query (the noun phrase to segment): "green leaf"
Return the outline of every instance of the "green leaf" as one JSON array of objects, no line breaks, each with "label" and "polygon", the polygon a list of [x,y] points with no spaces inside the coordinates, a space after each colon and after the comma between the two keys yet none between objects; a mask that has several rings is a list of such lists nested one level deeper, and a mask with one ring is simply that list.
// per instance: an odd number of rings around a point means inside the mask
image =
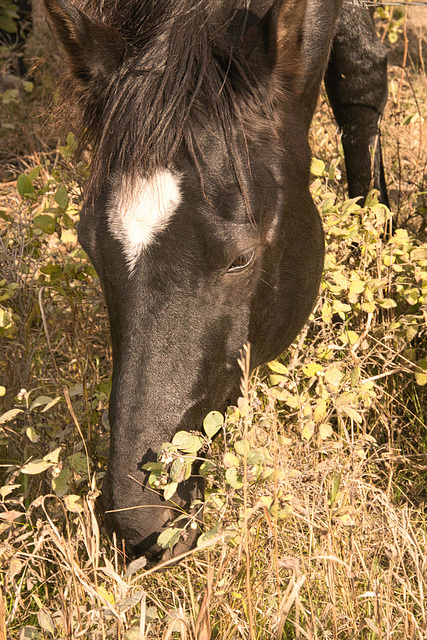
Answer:
[{"label": "green leaf", "polygon": [[142,470],[151,471],[162,471],[163,469],[163,463],[159,462],[150,462],[143,464],[141,468]]},{"label": "green leaf", "polygon": [[259,448],[254,449],[249,449],[247,456],[247,461],[248,465],[254,465],[267,462],[273,462],[273,459],[269,455],[267,451]]},{"label": "green leaf", "polygon": [[410,305],[414,305],[418,303],[419,299],[420,292],[417,288],[413,287],[408,290],[405,291],[403,295],[406,300]]},{"label": "green leaf", "polygon": [[222,428],[223,422],[223,415],[216,411],[211,411],[205,418],[203,422],[204,431],[211,440],[215,434]]},{"label": "green leaf", "polygon": [[33,626],[26,626],[21,629],[19,637],[19,640],[43,640],[43,634],[40,630]]},{"label": "green leaf", "polygon": [[289,375],[289,371],[286,366],[276,360],[268,363],[267,366],[275,373],[283,376],[287,376]]},{"label": "green leaf", "polygon": [[218,536],[220,529],[220,522],[218,522],[214,527],[209,530],[205,532],[199,537],[197,542],[197,546],[200,546],[208,542]]},{"label": "green leaf", "polygon": [[313,418],[316,424],[320,424],[321,423],[325,420],[327,413],[327,405],[326,400],[322,399],[319,399],[313,412]]},{"label": "green leaf", "polygon": [[178,482],[172,482],[168,484],[167,484],[165,488],[164,489],[164,493],[163,493],[165,501],[166,500],[170,500],[175,493],[177,489],[178,485]]},{"label": "green leaf", "polygon": [[322,177],[325,173],[325,163],[320,159],[316,158],[312,158],[311,163],[311,174],[317,177]]},{"label": "green leaf", "polygon": [[62,223],[65,228],[65,229],[69,230],[74,229],[74,222],[72,218],[66,213],[63,213],[62,218]]},{"label": "green leaf", "polygon": [[269,389],[269,395],[279,400],[284,402],[291,408],[295,409],[299,408],[299,403],[298,399],[287,390],[276,387],[272,387],[274,388]]},{"label": "green leaf", "polygon": [[302,370],[305,376],[309,377],[310,378],[315,376],[319,373],[323,371],[323,366],[315,362],[311,362],[303,366]]},{"label": "green leaf", "polygon": [[331,437],[333,433],[333,430],[331,425],[327,423],[323,423],[319,425],[319,433],[321,440],[325,440]]},{"label": "green leaf", "polygon": [[415,371],[415,379],[417,384],[421,386],[425,386],[427,383],[427,357],[425,357],[417,362],[416,365],[419,369]]},{"label": "green leaf", "polygon": [[235,466],[235,467],[239,466],[240,462],[239,458],[237,456],[230,452],[226,452],[224,455],[223,459],[225,467],[231,467]]},{"label": "green leaf", "polygon": [[17,89],[7,89],[2,95],[1,99],[3,104],[10,104],[15,102],[18,103],[19,101],[19,90]]},{"label": "green leaf", "polygon": [[173,462],[169,473],[171,480],[176,483],[180,482],[182,478],[181,478],[184,466],[180,459],[176,458]]},{"label": "green leaf", "polygon": [[365,282],[361,280],[353,280],[350,284],[348,292],[348,296],[349,300],[351,303],[355,303],[357,301],[358,297],[365,289]]},{"label": "green leaf", "polygon": [[32,182],[28,176],[22,173],[17,180],[17,189],[19,194],[23,197],[27,197],[35,194],[35,190],[33,186]]},{"label": "green leaf", "polygon": [[334,364],[327,369],[325,373],[325,379],[329,386],[333,388],[334,390],[339,388],[344,376],[339,365]]},{"label": "green leaf", "polygon": [[332,317],[332,308],[329,302],[326,301],[323,305],[322,308],[322,320],[327,324],[331,323]]},{"label": "green leaf", "polygon": [[360,377],[360,372],[361,370],[359,365],[355,365],[352,371],[351,376],[351,387],[355,387],[359,381]]},{"label": "green leaf", "polygon": [[311,439],[314,434],[315,428],[315,423],[312,419],[306,423],[302,429],[301,434],[302,438],[307,441]]},{"label": "green leaf", "polygon": [[46,405],[41,411],[41,413],[43,413],[47,411],[59,402],[62,398],[59,396],[53,399],[48,403]]},{"label": "green leaf", "polygon": [[7,16],[2,14],[1,16],[0,14],[0,29],[6,32],[7,33],[13,34],[17,32],[17,25],[15,21],[11,18]]},{"label": "green leaf", "polygon": [[199,470],[200,476],[201,474],[204,478],[205,477],[215,469],[215,464],[210,460],[205,460],[201,465]]},{"label": "green leaf", "polygon": [[375,312],[376,307],[375,303],[371,302],[363,302],[361,305],[362,310],[368,313],[372,313]]},{"label": "green leaf", "polygon": [[67,463],[74,472],[82,476],[86,476],[88,471],[88,462],[86,456],[83,452],[76,452],[71,455],[66,459]]},{"label": "green leaf", "polygon": [[185,431],[178,431],[175,435],[171,443],[176,446],[180,451],[187,453],[196,453],[203,445],[203,438]]},{"label": "green leaf", "polygon": [[159,535],[157,542],[164,549],[168,548],[172,549],[172,548],[178,541],[181,535],[182,529],[174,528],[168,528]]},{"label": "green leaf", "polygon": [[241,455],[247,455],[247,454],[249,450],[249,445],[247,441],[245,440],[237,440],[234,444],[234,448],[237,453]]},{"label": "green leaf", "polygon": [[34,400],[30,406],[30,411],[40,406],[48,405],[53,400],[51,397],[45,396],[39,396]]},{"label": "green leaf", "polygon": [[59,460],[59,456],[62,451],[62,447],[60,446],[51,451],[43,457],[43,460],[57,464]]},{"label": "green leaf", "polygon": [[73,474],[69,466],[64,466],[57,477],[52,478],[52,487],[54,491],[57,496],[62,497],[68,493],[70,486],[69,486],[73,476]]},{"label": "green leaf", "polygon": [[287,377],[285,377],[282,375],[275,374],[271,374],[270,376],[269,374],[269,384],[272,386],[280,385],[282,383],[287,383],[288,381]]},{"label": "green leaf", "polygon": [[54,233],[56,226],[56,222],[55,218],[46,214],[42,214],[35,217],[33,221],[35,226],[39,228],[48,235],[52,235]]},{"label": "green leaf", "polygon": [[54,197],[55,201],[62,210],[64,211],[67,209],[69,200],[67,191],[65,186],[64,185],[60,185],[56,191]]},{"label": "green leaf", "polygon": [[28,172],[28,177],[31,181],[39,177],[41,167],[39,166],[41,165],[38,165],[36,166]]},{"label": "green leaf", "polygon": [[32,475],[36,475],[41,473],[53,466],[54,463],[46,461],[42,459],[36,459],[31,461],[25,465],[21,468],[21,473]]},{"label": "green leaf", "polygon": [[377,300],[377,302],[381,308],[389,309],[397,306],[397,304],[395,300],[389,298],[385,298],[383,299]]},{"label": "green leaf", "polygon": [[241,477],[238,473],[236,467],[230,467],[230,468],[226,470],[225,476],[228,483],[231,487],[235,489],[239,489],[243,487],[243,482]]}]

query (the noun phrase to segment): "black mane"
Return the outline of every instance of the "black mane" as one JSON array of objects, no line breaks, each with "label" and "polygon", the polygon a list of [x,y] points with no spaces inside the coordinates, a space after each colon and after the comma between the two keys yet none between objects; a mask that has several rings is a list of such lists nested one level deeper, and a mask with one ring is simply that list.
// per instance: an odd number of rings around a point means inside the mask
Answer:
[{"label": "black mane", "polygon": [[262,52],[252,51],[250,40],[247,35],[251,28],[257,28],[257,16],[248,9],[248,0],[220,3],[203,0],[106,0],[102,3],[89,0],[81,6],[89,14],[117,30],[125,44],[121,64],[105,86],[89,86],[82,101],[84,142],[92,147],[94,172],[91,183],[95,188],[109,173],[113,165],[122,173],[149,175],[157,169],[171,164],[177,149],[184,145],[197,167],[201,168],[203,157],[197,141],[200,128],[221,139],[227,149],[231,164],[240,184],[242,172],[242,139],[274,137],[275,123],[272,91],[266,91],[266,78],[262,72]]}]

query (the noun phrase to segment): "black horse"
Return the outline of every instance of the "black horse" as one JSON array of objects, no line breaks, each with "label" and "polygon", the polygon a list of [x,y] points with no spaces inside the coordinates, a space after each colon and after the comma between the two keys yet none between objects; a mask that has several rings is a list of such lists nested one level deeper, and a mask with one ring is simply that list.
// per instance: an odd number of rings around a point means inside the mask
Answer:
[{"label": "black horse", "polygon": [[[103,497],[107,526],[124,539],[129,557],[144,554],[154,563],[164,554],[156,543],[159,533],[176,515],[171,505],[147,486],[142,464],[154,460],[163,442],[170,441],[177,430],[196,430],[209,410],[222,410],[238,396],[240,373],[237,361],[242,344],[251,342],[251,367],[275,358],[289,346],[307,320],[318,294],[324,254],[324,240],[320,219],[309,192],[310,152],[307,137],[323,77],[343,138],[350,196],[365,196],[373,185],[387,201],[377,127],[387,96],[386,51],[377,39],[368,9],[334,0],[109,0],[86,3],[84,11],[63,0],[44,0],[52,25],[64,47],[82,108],[81,122],[92,150],[92,168],[78,230],[80,242],[91,258],[100,277],[110,317],[113,352],[113,383],[110,404],[111,444]],[[181,484],[172,501],[187,509],[203,490],[201,479],[193,477]],[[193,531],[174,548],[177,554],[193,545],[197,533]]]}]

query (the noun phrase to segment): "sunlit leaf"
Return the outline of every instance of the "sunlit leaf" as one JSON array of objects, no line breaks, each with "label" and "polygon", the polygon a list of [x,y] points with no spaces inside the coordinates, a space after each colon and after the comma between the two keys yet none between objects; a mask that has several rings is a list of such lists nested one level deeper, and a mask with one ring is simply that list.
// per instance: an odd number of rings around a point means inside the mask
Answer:
[{"label": "sunlit leaf", "polygon": [[175,435],[172,440],[172,444],[176,446],[180,451],[187,453],[196,453],[203,445],[203,437],[195,435],[185,431],[178,431]]},{"label": "sunlit leaf", "polygon": [[388,309],[396,307],[397,305],[396,301],[392,299],[388,298],[384,298],[384,299],[377,300],[378,305],[382,308]]},{"label": "sunlit leaf", "polygon": [[313,418],[315,423],[318,424],[322,423],[325,419],[327,414],[327,405],[326,400],[320,398],[317,402],[313,412]]},{"label": "sunlit leaf", "polygon": [[314,433],[315,429],[315,422],[313,421],[308,421],[304,426],[301,431],[301,435],[304,440],[309,441],[312,437]]},{"label": "sunlit leaf", "polygon": [[157,542],[163,549],[168,548],[172,549],[172,548],[178,541],[181,535],[182,529],[176,528],[169,528],[164,531],[158,536]]},{"label": "sunlit leaf", "polygon": [[281,363],[276,360],[269,362],[268,365],[269,369],[275,373],[286,377],[289,375],[289,371],[287,367]]},{"label": "sunlit leaf", "polygon": [[323,423],[319,425],[319,435],[322,440],[325,440],[329,438],[333,435],[333,430],[331,425],[327,423]]},{"label": "sunlit leaf", "polygon": [[231,467],[226,470],[225,476],[228,483],[231,487],[235,489],[239,489],[243,487],[243,482],[241,477],[238,473],[236,467]]},{"label": "sunlit leaf", "polygon": [[58,462],[60,453],[61,453],[63,449],[61,446],[56,448],[44,456],[43,459],[44,460],[48,462],[52,462],[55,464],[59,463]]},{"label": "sunlit leaf", "polygon": [[21,472],[25,474],[32,475],[36,475],[41,473],[53,466],[54,463],[41,459],[36,459],[31,461],[25,465],[21,468]]},{"label": "sunlit leaf", "polygon": [[240,463],[240,461],[238,457],[237,456],[230,452],[226,452],[223,459],[225,467],[234,467],[232,466],[238,467]]},{"label": "sunlit leaf", "polygon": [[212,411],[204,418],[203,424],[204,430],[208,438],[212,439],[216,433],[220,430],[223,424],[224,419],[222,414],[217,411]]},{"label": "sunlit leaf", "polygon": [[30,411],[40,406],[43,406],[48,404],[54,400],[50,397],[46,396],[39,396],[34,400],[30,406]]},{"label": "sunlit leaf", "polygon": [[319,177],[322,177],[325,173],[325,164],[321,159],[315,158],[313,157],[311,161],[311,168],[310,168],[312,175]]},{"label": "sunlit leaf", "polygon": [[315,362],[310,362],[302,367],[303,374],[310,378],[316,376],[318,373],[323,371],[323,366]]},{"label": "sunlit leaf", "polygon": [[12,420],[19,414],[23,412],[23,410],[21,409],[11,409],[0,416],[0,424],[2,424],[8,422]]},{"label": "sunlit leaf", "polygon": [[40,438],[40,437],[37,433],[34,427],[30,426],[26,428],[25,432],[27,436],[31,442],[35,443],[39,442]]},{"label": "sunlit leaf", "polygon": [[234,448],[237,453],[241,455],[245,455],[248,453],[249,449],[249,445],[247,441],[245,440],[237,440],[234,444]]},{"label": "sunlit leaf", "polygon": [[169,474],[172,481],[177,483],[181,481],[181,477],[183,473],[184,465],[179,458],[176,458],[173,462],[170,469]]},{"label": "sunlit leaf", "polygon": [[417,362],[416,365],[417,369],[415,371],[415,379],[417,384],[424,387],[427,383],[427,356]]},{"label": "sunlit leaf", "polygon": [[327,368],[325,372],[325,379],[331,388],[335,390],[339,388],[344,376],[339,365],[334,364]]},{"label": "sunlit leaf", "polygon": [[174,494],[175,494],[178,487],[178,482],[172,482],[168,484],[165,486],[163,494],[165,500],[170,500]]}]

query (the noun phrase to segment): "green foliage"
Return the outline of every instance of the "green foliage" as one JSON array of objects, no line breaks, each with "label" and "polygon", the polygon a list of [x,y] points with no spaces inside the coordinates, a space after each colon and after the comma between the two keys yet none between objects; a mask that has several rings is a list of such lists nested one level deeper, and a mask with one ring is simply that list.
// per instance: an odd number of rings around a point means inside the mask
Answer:
[{"label": "green foliage", "polygon": [[0,0],[0,29],[4,30],[7,33],[13,34],[17,32],[17,21],[19,20],[18,5],[12,0]]},{"label": "green foliage", "polygon": [[[159,546],[171,549],[193,529],[200,532],[195,560],[154,576],[146,572],[141,558],[126,569],[119,564],[121,548],[102,538],[93,506],[106,468],[109,428],[106,408],[111,387],[107,322],[95,271],[78,245],[75,230],[80,195],[67,163],[76,144],[71,135],[54,165],[45,160],[19,177],[11,206],[0,211],[4,271],[0,283],[0,332],[6,355],[0,392],[0,450],[2,458],[0,533],[3,537],[0,570],[11,615],[10,637],[64,637],[66,627],[86,638],[96,638],[102,625],[105,636],[138,637],[145,623],[146,638],[171,637],[185,627],[192,637],[229,637],[239,624],[242,637],[250,637],[248,625],[251,584],[258,637],[279,636],[280,627],[291,637],[297,624],[313,635],[334,636],[333,611],[342,611],[343,628],[354,635],[374,618],[371,607],[375,584],[384,584],[393,606],[377,598],[377,606],[390,613],[397,637],[405,637],[403,610],[417,630],[423,621],[422,600],[424,574],[419,570],[424,557],[422,507],[408,513],[404,502],[418,482],[424,486],[426,351],[427,246],[404,229],[383,237],[390,215],[373,194],[362,209],[355,200],[340,201],[327,186],[340,180],[340,159],[313,161],[313,195],[325,221],[327,252],[321,295],[310,322],[287,354],[260,370],[253,389],[224,415],[213,411],[205,418],[202,431],[180,431],[160,449],[157,461],[145,465],[150,489],[161,494],[175,509],[178,486],[196,472],[205,478],[205,500],[193,502],[189,513],[176,511],[177,517],[158,537]],[[212,630],[200,632],[201,621],[211,618]],[[378,616],[374,623],[382,629],[387,616]],[[403,549],[398,563],[392,544]],[[308,611],[309,623],[300,613]]]}]

